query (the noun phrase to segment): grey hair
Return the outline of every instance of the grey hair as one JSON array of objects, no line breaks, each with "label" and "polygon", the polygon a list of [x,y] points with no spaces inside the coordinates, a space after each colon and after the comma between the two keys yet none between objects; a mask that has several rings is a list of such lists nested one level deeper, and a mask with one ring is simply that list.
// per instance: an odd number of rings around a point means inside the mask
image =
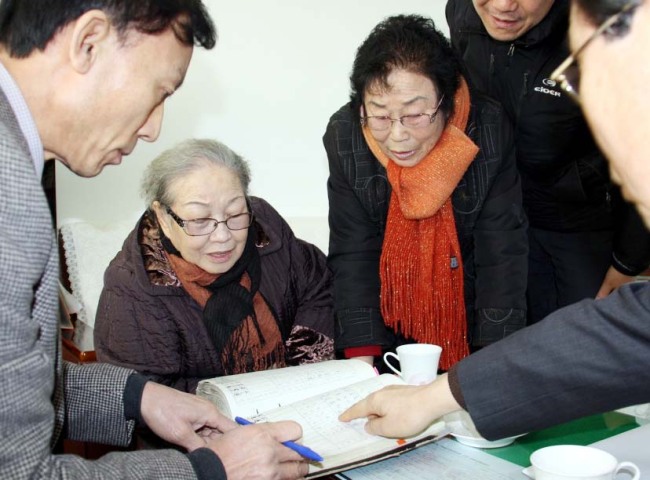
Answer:
[{"label": "grey hair", "polygon": [[148,207],[152,206],[153,202],[158,201],[164,205],[172,205],[175,199],[171,197],[170,187],[175,181],[208,164],[226,167],[236,174],[246,195],[247,195],[250,182],[250,169],[246,160],[222,143],[212,139],[188,139],[163,152],[151,162],[145,170],[141,184],[141,193]]}]

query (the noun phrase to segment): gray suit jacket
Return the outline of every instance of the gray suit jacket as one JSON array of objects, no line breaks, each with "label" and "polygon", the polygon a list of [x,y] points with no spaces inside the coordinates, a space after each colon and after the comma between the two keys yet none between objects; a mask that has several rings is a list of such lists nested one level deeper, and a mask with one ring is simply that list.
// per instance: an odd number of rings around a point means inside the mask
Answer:
[{"label": "gray suit jacket", "polygon": [[137,452],[106,456],[96,462],[69,455],[52,455],[52,448],[65,428],[66,438],[125,446],[130,440],[135,422],[125,420],[122,397],[127,378],[134,371],[104,364],[81,366],[61,362],[58,313],[58,252],[47,202],[34,168],[27,144],[4,94],[0,89],[0,478],[197,478],[187,456],[175,450]]},{"label": "gray suit jacket", "polygon": [[650,283],[634,283],[623,286],[602,300],[585,300],[554,312],[541,322],[526,328],[464,359],[456,365],[450,375],[456,375],[468,410],[481,434],[490,439],[500,438],[543,428],[580,417],[608,411],[630,405],[650,402]]}]

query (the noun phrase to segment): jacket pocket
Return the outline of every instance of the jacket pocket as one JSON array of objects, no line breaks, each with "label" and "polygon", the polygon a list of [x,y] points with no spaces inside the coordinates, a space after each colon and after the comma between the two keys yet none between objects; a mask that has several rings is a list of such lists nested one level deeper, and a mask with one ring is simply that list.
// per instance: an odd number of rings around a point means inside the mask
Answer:
[{"label": "jacket pocket", "polygon": [[551,190],[559,201],[570,202],[594,202],[599,203],[607,201],[610,187],[610,181],[607,172],[607,168],[602,157],[594,155],[595,156],[580,159],[570,164],[562,173],[553,184]]}]

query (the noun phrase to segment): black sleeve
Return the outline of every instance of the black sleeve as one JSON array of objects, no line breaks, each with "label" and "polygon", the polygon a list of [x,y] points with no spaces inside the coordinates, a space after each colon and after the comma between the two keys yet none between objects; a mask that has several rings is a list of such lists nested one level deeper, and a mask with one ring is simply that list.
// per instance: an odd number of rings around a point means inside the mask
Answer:
[{"label": "black sleeve", "polygon": [[457,0],[448,0],[445,9],[446,20],[449,28],[450,41],[454,49],[458,54],[460,51],[460,47],[458,43],[457,24],[456,20],[458,15],[457,11],[458,9]]},{"label": "black sleeve", "polygon": [[[334,293],[337,328],[335,343],[337,349],[365,346],[390,344],[390,338],[380,313],[379,297],[380,293],[379,266],[383,237],[380,226],[370,218],[351,186],[349,179],[353,175],[358,162],[378,162],[365,145],[359,123],[352,123],[352,113],[349,106],[345,106],[330,119],[323,140],[329,163],[328,191],[330,236],[328,258],[328,264],[334,275]],[[359,148],[360,142],[364,144],[365,150]]]},{"label": "black sleeve", "polygon": [[211,450],[207,448],[198,448],[187,455],[195,471],[198,480],[227,480],[227,475],[223,464],[218,456]]},{"label": "black sleeve", "polygon": [[123,396],[124,406],[124,415],[127,420],[134,420],[139,424],[143,424],[141,413],[141,403],[143,392],[145,385],[149,379],[143,375],[134,373],[129,376],[126,383]]},{"label": "black sleeve", "polygon": [[445,14],[447,23],[450,30],[451,31],[452,30],[454,26],[453,17],[453,8],[454,0],[449,0],[446,5],[445,10]]}]

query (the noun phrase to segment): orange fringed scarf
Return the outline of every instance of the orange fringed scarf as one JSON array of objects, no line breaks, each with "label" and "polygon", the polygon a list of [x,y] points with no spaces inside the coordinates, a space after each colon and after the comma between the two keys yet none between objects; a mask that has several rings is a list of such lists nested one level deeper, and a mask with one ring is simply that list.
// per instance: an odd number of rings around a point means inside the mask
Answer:
[{"label": "orange fringed scarf", "polygon": [[462,80],[454,99],[455,106],[453,115],[433,149],[414,167],[399,167],[383,153],[367,127],[362,128],[365,138],[372,152],[386,168],[392,191],[380,264],[382,314],[387,325],[418,342],[438,344],[443,347],[439,368],[448,369],[455,363],[469,354],[467,339],[467,324],[464,299],[462,261],[451,201],[451,195],[477,153],[479,148],[464,134],[469,115],[470,99],[467,84]]}]

